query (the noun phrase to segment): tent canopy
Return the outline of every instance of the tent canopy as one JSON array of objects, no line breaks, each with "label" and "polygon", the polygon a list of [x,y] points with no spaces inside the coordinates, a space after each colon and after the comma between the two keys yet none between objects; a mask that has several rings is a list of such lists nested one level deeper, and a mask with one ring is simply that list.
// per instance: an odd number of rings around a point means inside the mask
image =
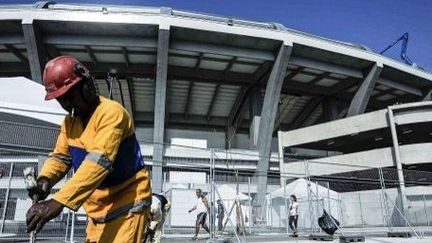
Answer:
[{"label": "tent canopy", "polygon": [[[222,186],[217,186],[217,189],[223,200],[235,200],[237,197],[237,193],[235,189],[227,185],[220,185]],[[240,192],[238,196],[239,200],[249,200],[249,196],[246,195]],[[217,198],[217,193],[216,196]]]},{"label": "tent canopy", "polygon": [[[308,191],[307,180],[303,178],[300,178],[290,183],[285,186],[285,194],[283,187],[276,190],[268,194],[271,199],[280,198],[285,198],[283,197],[289,198],[291,194],[295,194],[297,198],[308,198]],[[330,190],[327,188],[312,182],[310,183],[310,188],[314,194],[320,198],[326,198],[329,193],[331,199],[338,199],[338,194],[336,191]]]},{"label": "tent canopy", "polygon": [[66,113],[64,109],[55,100],[45,101],[45,89],[43,85],[23,77],[12,77],[10,78],[0,78],[0,112],[8,113],[28,117],[45,121],[59,125],[61,124]]}]

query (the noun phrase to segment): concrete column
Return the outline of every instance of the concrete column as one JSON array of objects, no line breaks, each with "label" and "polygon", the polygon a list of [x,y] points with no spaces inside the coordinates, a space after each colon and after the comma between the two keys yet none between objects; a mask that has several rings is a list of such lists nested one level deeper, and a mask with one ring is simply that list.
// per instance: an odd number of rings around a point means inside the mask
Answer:
[{"label": "concrete column", "polygon": [[393,159],[398,171],[397,172],[399,184],[398,191],[399,195],[401,199],[401,204],[402,204],[400,209],[402,213],[406,216],[406,207],[408,206],[407,201],[404,179],[402,164],[400,154],[398,138],[397,134],[395,121],[394,119],[394,115],[392,107],[388,107],[387,112],[388,110],[388,118],[389,126],[391,130],[391,133],[393,145]]},{"label": "concrete column", "polygon": [[33,19],[23,19],[22,26],[27,53],[31,74],[31,79],[37,82],[42,83],[42,76],[44,68],[46,61],[46,56],[43,51],[41,34],[37,27],[33,22]]},{"label": "concrete column", "polygon": [[422,100],[425,101],[431,101],[432,99],[432,89],[427,89],[423,91],[423,96]]},{"label": "concrete column", "polygon": [[250,144],[250,149],[256,149],[257,147],[258,137],[259,125],[261,116],[262,104],[262,100],[261,87],[255,87],[251,90],[251,94],[249,98],[249,110],[250,130],[250,134],[249,138]]},{"label": "concrete column", "polygon": [[158,193],[162,191],[163,177],[162,170],[163,166],[164,142],[165,114],[166,104],[167,76],[168,62],[169,38],[169,25],[164,28],[160,27],[158,36],[157,59],[156,69],[155,92],[154,117],[154,128],[153,141],[154,145],[153,152],[152,181],[152,186],[153,192]]},{"label": "concrete column", "polygon": [[262,207],[258,210],[261,210],[265,203],[265,197],[267,186],[267,173],[269,164],[272,138],[277,109],[280,98],[280,94],[292,49],[292,45],[288,45],[284,42],[280,48],[272,69],[269,79],[267,83],[261,115],[258,134],[259,139],[257,145],[259,153],[259,160],[257,168],[257,175],[258,179],[257,188],[257,202]]},{"label": "concrete column", "polygon": [[349,107],[347,117],[353,116],[364,113],[376,83],[383,68],[383,63],[375,63],[369,72],[361,85],[358,89]]}]

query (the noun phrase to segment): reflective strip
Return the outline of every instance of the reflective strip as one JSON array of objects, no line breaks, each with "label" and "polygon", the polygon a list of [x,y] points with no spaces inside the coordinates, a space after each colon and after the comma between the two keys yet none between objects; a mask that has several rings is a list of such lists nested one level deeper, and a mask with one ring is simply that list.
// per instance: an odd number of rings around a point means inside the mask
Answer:
[{"label": "reflective strip", "polygon": [[142,201],[142,202],[136,204],[128,205],[123,206],[112,212],[103,217],[96,218],[92,218],[95,224],[96,223],[105,223],[127,213],[138,213],[143,211],[143,210],[151,205],[151,197],[150,199]]},{"label": "reflective strip", "polygon": [[58,153],[50,153],[49,156],[49,158],[52,158],[59,161],[60,162],[64,163],[70,166],[71,164],[71,160],[72,162],[71,156]]},{"label": "reflective strip", "polygon": [[91,152],[86,155],[85,159],[88,160],[95,162],[105,168],[110,171],[112,170],[112,163],[106,156],[101,153],[97,152]]}]

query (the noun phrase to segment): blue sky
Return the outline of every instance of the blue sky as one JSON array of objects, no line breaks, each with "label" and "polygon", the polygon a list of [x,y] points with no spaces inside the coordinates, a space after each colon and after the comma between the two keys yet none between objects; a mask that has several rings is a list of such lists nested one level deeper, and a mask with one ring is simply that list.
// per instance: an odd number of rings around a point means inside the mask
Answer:
[{"label": "blue sky", "polygon": [[[179,9],[209,13],[221,15],[267,22],[278,22],[288,27],[321,36],[349,42],[363,44],[375,51],[379,52],[407,31],[410,35],[407,54],[414,62],[432,72],[432,0],[309,0],[298,0],[294,1],[286,0],[170,0],[161,1],[151,0],[146,1],[128,0],[93,0],[89,1],[73,0],[58,0],[57,3],[86,3],[109,4],[155,6],[164,6]],[[384,54],[399,60],[401,42]],[[37,1],[19,0],[2,0],[1,3],[33,3]]]}]

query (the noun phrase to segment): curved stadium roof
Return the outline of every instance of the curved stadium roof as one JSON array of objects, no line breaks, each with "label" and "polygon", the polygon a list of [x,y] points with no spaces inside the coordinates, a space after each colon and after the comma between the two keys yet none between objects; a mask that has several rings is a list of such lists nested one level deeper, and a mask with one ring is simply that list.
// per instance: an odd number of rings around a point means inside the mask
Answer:
[{"label": "curved stadium roof", "polygon": [[60,55],[74,55],[94,71],[100,93],[107,95],[108,90],[105,80],[106,72],[111,68],[117,69],[120,82],[114,85],[114,98],[122,102],[134,116],[136,123],[145,126],[153,126],[155,78],[158,46],[162,43],[157,39],[162,31],[169,31],[168,47],[167,126],[195,129],[210,128],[225,130],[228,124],[238,123],[239,131],[249,131],[249,101],[255,87],[264,89],[281,43],[293,46],[279,104],[275,128],[292,129],[325,121],[328,99],[334,100],[342,117],[367,73],[374,64],[382,66],[382,71],[368,103],[367,110],[380,109],[390,104],[423,100],[432,87],[432,74],[378,54],[362,46],[320,37],[290,29],[280,24],[259,22],[164,8],[93,5],[49,4],[39,3],[32,5],[0,5],[0,76],[10,76],[23,75],[37,80],[40,75],[35,67],[40,66],[48,59]]}]

